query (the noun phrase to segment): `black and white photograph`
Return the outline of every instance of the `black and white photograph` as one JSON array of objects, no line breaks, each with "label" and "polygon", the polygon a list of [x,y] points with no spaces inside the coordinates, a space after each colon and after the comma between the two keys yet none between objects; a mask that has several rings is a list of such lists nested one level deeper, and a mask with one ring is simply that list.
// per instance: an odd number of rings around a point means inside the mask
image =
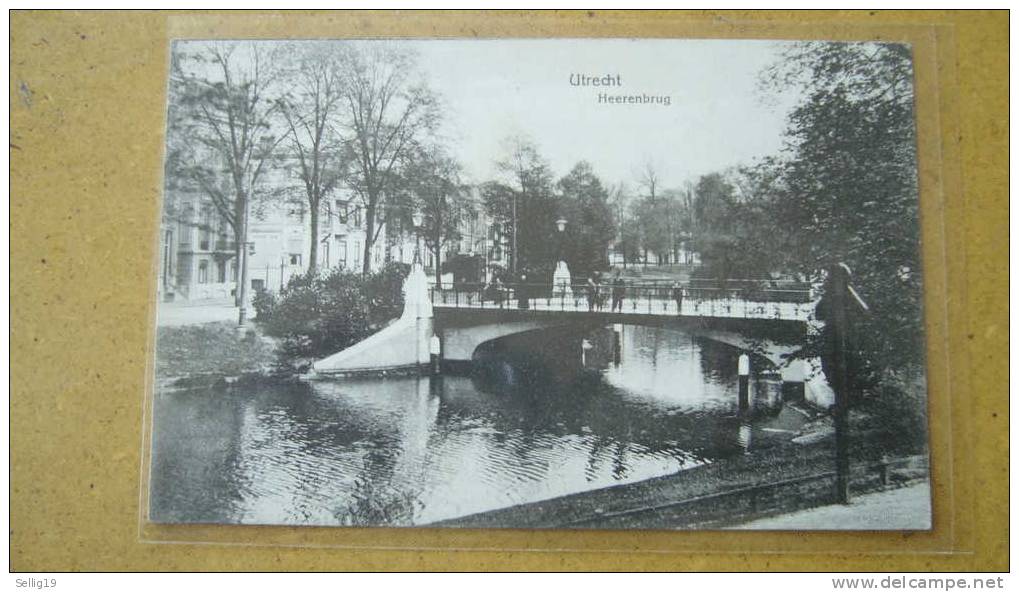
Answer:
[{"label": "black and white photograph", "polygon": [[170,47],[156,299],[146,518],[153,523],[371,527],[710,530],[930,530],[931,495],[913,57],[910,45],[892,43],[715,39],[562,39],[173,40]]}]

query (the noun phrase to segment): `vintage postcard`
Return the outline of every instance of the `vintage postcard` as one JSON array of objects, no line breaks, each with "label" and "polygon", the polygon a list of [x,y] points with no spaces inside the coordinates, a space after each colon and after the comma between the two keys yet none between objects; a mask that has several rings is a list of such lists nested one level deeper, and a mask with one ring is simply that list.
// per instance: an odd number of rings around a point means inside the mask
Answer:
[{"label": "vintage postcard", "polygon": [[624,39],[403,40],[175,40],[170,55],[147,516],[152,522],[272,525],[659,529],[928,530],[931,518],[913,62],[909,45],[869,42]]}]

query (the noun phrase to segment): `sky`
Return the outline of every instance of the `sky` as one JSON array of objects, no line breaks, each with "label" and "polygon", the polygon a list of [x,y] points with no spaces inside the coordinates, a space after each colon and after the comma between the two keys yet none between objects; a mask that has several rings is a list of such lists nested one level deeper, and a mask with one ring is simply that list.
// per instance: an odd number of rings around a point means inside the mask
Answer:
[{"label": "sky", "polygon": [[[505,150],[505,137],[521,134],[533,140],[558,177],[566,173],[580,160],[588,160],[605,183],[625,182],[634,187],[642,164],[649,161],[657,167],[663,187],[677,187],[704,174],[745,163],[780,150],[788,111],[800,98],[793,91],[764,101],[756,86],[760,71],[780,58],[781,41],[572,39],[568,40],[428,40],[401,42],[419,53],[419,65],[428,84],[442,96],[447,113],[443,131],[471,181],[484,181],[496,175],[494,163]],[[598,94],[668,96],[670,104],[599,104]],[[571,86],[570,75],[618,76],[621,86]]]},{"label": "sky", "polygon": [[[478,183],[498,177],[495,162],[506,153],[506,138],[523,135],[534,142],[557,178],[567,173],[578,161],[587,160],[606,185],[623,182],[635,190],[643,164],[651,163],[657,170],[662,188],[681,187],[685,181],[695,182],[698,176],[736,166],[779,151],[788,112],[800,99],[794,88],[765,100],[757,86],[760,72],[779,59],[784,42],[743,40],[589,39],[441,40],[423,39],[384,42],[409,48],[417,54],[421,79],[441,97],[444,117],[441,133],[447,146],[464,167],[464,181]],[[646,95],[668,99],[669,103],[624,104],[598,103],[599,93],[615,96]],[[594,77],[614,76],[620,86],[574,86],[569,83],[572,74]],[[193,48],[206,42],[178,42],[178,49]],[[247,46],[239,43],[236,57],[246,56]]]}]

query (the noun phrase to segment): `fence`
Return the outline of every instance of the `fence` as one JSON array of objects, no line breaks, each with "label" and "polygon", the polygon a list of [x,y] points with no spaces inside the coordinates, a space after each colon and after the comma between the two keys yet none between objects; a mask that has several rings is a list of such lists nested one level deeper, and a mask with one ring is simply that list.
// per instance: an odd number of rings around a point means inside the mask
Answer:
[{"label": "fence", "polygon": [[582,312],[614,312],[634,314],[766,318],[792,320],[805,320],[810,313],[811,294],[809,290],[762,287],[733,289],[676,287],[669,283],[643,283],[639,285],[629,284],[621,287],[608,285],[592,287],[586,285],[554,288],[548,284],[513,284],[499,285],[461,284],[448,287],[433,285],[430,294],[433,305],[454,308],[510,309]]},{"label": "fence", "polygon": [[249,271],[251,286],[254,290],[263,289],[274,292],[280,292],[292,278],[306,273],[306,271],[302,266],[281,264],[277,265],[267,265],[263,267],[257,266],[253,266]]}]

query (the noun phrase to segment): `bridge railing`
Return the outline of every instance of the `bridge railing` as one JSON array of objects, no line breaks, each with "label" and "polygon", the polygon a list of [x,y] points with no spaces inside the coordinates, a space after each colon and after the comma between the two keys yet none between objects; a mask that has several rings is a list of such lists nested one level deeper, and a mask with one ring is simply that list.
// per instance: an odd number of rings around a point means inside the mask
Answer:
[{"label": "bridge railing", "polygon": [[576,312],[611,312],[629,314],[806,320],[810,312],[810,290],[784,290],[765,287],[752,289],[746,287],[735,289],[675,287],[671,285],[641,285],[629,284],[622,287],[603,285],[593,289],[585,285],[553,287],[547,284],[513,284],[499,285],[460,284],[456,285],[431,286],[430,296],[434,306],[449,308],[478,309],[507,309]]}]

